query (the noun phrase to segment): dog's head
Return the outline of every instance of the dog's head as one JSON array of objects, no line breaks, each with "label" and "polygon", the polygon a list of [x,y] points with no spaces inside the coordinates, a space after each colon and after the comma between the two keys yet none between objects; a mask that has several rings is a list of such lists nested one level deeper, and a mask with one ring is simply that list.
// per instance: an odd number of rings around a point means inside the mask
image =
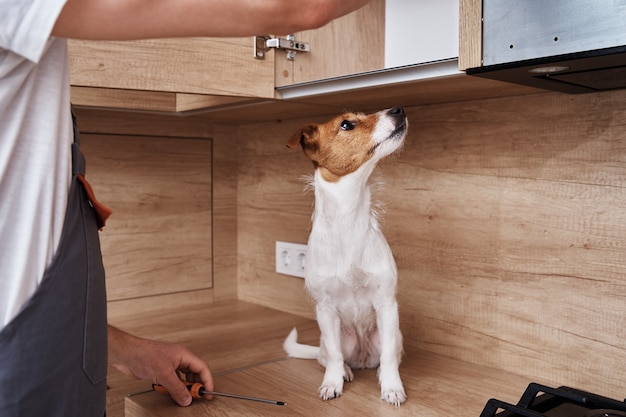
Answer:
[{"label": "dog's head", "polygon": [[301,146],[305,155],[312,160],[315,167],[323,170],[322,174],[327,181],[335,182],[342,177],[356,171],[365,164],[373,164],[401,148],[408,128],[408,123],[404,110],[399,106],[368,115],[360,113],[345,113],[332,119],[324,124],[308,124],[299,129],[287,142],[288,148],[296,148]]}]

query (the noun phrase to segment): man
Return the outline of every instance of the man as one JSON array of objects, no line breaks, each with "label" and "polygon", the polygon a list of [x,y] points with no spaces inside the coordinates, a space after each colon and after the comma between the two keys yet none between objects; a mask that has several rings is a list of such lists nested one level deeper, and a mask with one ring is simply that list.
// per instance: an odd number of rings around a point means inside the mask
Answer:
[{"label": "man", "polygon": [[107,325],[104,277],[97,231],[100,222],[84,180],[84,160],[79,150],[79,139],[72,121],[69,99],[69,76],[66,39],[121,40],[162,37],[205,36],[247,36],[262,33],[289,33],[321,26],[362,6],[368,0],[311,0],[304,2],[288,0],[0,0],[0,417],[35,416],[104,416],[107,360],[123,372],[164,385],[179,405],[189,405],[192,398],[178,378],[178,371],[186,374],[186,379],[202,382],[210,391],[213,387],[212,376],[206,363],[182,346],[138,338]]}]

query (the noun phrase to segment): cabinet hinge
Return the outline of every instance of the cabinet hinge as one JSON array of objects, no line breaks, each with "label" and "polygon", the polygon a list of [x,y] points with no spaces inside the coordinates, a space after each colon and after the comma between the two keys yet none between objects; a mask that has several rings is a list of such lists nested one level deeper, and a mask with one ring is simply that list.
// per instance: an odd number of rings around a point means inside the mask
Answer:
[{"label": "cabinet hinge", "polygon": [[281,38],[273,38],[269,36],[254,36],[254,57],[261,60],[265,59],[265,54],[271,49],[280,49],[285,50],[287,60],[294,60],[297,52],[309,52],[310,48],[308,43],[295,40],[295,35],[287,35],[285,39]]}]

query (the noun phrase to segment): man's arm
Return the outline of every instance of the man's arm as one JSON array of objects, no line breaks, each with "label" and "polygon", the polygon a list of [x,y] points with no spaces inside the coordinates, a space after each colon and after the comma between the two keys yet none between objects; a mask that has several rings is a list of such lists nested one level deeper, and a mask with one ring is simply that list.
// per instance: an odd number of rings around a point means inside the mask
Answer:
[{"label": "man's arm", "polygon": [[274,34],[281,35],[322,26],[334,19],[349,13],[365,5],[370,0],[309,0],[305,1],[289,0],[67,0],[52,32],[53,36],[78,39],[105,40],[124,40],[169,37],[203,36],[212,37],[248,36],[262,34]]}]

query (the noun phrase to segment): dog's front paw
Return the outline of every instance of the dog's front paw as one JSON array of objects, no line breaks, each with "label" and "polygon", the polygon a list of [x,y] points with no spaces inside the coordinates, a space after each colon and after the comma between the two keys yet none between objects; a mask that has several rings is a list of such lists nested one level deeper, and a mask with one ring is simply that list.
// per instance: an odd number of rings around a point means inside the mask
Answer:
[{"label": "dog's front paw", "polygon": [[336,398],[342,395],[343,388],[343,384],[337,385],[327,385],[323,384],[319,389],[319,397],[323,400],[328,400]]},{"label": "dog's front paw", "polygon": [[401,386],[399,389],[383,389],[381,392],[381,399],[388,403],[389,403],[395,406],[399,406],[406,401],[407,398],[404,390]]}]

